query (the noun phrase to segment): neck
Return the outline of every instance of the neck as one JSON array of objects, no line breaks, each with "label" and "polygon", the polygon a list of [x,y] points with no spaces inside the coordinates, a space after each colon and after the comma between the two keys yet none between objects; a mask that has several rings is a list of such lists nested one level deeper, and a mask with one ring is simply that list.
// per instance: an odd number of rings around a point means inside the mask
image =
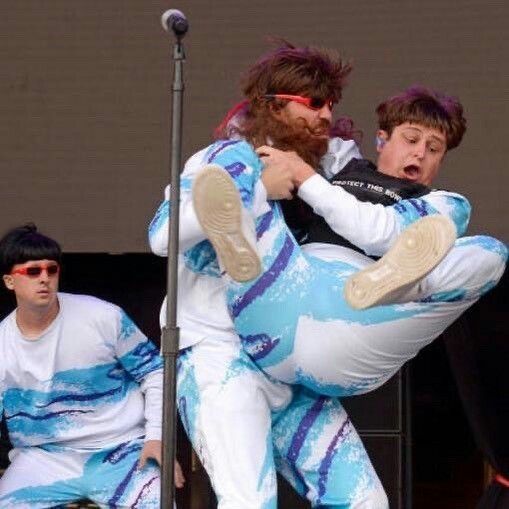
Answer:
[{"label": "neck", "polygon": [[49,326],[55,319],[59,311],[59,306],[58,299],[55,299],[51,305],[37,308],[26,306],[18,306],[16,313],[16,322],[20,331],[26,339],[38,339],[40,336]]}]

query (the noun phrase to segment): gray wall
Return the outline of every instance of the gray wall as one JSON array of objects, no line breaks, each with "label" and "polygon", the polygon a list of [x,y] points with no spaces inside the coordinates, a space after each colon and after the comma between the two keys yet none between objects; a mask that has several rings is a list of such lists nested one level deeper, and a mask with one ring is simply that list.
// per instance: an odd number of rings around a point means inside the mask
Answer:
[{"label": "gray wall", "polygon": [[0,230],[31,220],[60,240],[68,252],[146,252],[146,226],[159,202],[168,176],[172,39],[160,28],[159,15],[169,7],[181,8],[188,16],[192,27],[186,38],[184,158],[210,141],[211,130],[238,98],[238,77],[250,63],[269,47],[265,39],[268,34],[282,36],[297,44],[311,44],[335,48],[354,62],[355,69],[338,112],[352,116],[364,132],[363,152],[372,158],[375,126],[374,108],[383,98],[417,82],[457,95],[465,105],[469,128],[462,146],[448,155],[437,185],[467,194],[474,207],[470,233],[488,232],[508,242],[509,238],[507,189],[509,182],[505,151],[509,141],[509,53],[508,40],[509,4],[501,1],[463,0],[392,1],[359,0],[299,1],[190,0],[175,2],[153,0],[3,0],[0,21],[0,60],[3,72],[0,84],[0,167],[3,183],[0,193]]}]

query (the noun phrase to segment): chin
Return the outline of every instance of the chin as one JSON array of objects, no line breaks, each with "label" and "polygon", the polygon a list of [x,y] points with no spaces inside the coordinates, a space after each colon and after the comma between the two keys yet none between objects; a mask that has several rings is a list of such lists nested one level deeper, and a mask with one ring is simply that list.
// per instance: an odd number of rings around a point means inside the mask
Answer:
[{"label": "chin", "polygon": [[38,295],[37,298],[37,302],[41,304],[41,305],[45,305],[52,304],[56,299],[56,294],[52,292],[51,293],[43,295]]},{"label": "chin", "polygon": [[407,172],[403,170],[399,172],[398,173],[398,177],[402,179],[414,182],[416,182],[420,181],[421,177],[420,175],[413,173],[407,173]]}]

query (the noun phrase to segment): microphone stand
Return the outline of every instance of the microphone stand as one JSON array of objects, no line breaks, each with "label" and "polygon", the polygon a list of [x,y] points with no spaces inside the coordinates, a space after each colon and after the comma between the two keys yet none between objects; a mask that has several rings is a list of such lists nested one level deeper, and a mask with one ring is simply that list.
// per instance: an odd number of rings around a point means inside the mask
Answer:
[{"label": "microphone stand", "polygon": [[176,363],[179,350],[179,329],[176,324],[178,259],[179,219],[180,185],[182,123],[182,111],[184,84],[183,79],[183,63],[185,59],[184,51],[181,40],[184,34],[178,35],[173,49],[174,70],[174,79],[172,89],[171,162],[170,171],[170,214],[168,244],[166,323],[162,330],[161,341],[161,350],[164,362],[163,411],[162,438],[161,493],[161,509],[173,509],[175,489],[174,476],[174,464],[176,448],[176,426],[177,422],[176,403]]}]

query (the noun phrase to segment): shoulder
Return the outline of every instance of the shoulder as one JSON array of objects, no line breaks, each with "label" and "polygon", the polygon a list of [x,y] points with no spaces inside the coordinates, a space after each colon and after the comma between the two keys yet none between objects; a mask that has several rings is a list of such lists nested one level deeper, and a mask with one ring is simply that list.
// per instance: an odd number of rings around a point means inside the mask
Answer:
[{"label": "shoulder", "polygon": [[463,195],[459,193],[451,191],[439,189],[431,189],[429,195],[428,195],[431,199],[435,199],[447,201],[452,203],[453,202],[466,208],[471,209],[471,205],[468,199]]},{"label": "shoulder", "polygon": [[429,194],[424,197],[433,207],[441,213],[448,216],[456,224],[458,236],[461,236],[465,234],[469,223],[472,211],[472,207],[468,199],[461,194],[449,191],[433,189]]},{"label": "shoulder", "polygon": [[16,308],[0,321],[0,341],[4,341],[4,336],[11,334],[15,325],[15,320]]},{"label": "shoulder", "polygon": [[375,165],[367,159],[351,158],[340,171],[339,171],[332,176],[331,181],[339,179],[343,180],[347,178],[350,179],[361,179],[359,180],[379,179],[384,177],[384,175],[378,172]]},{"label": "shoulder", "polygon": [[226,167],[234,165],[254,166],[259,165],[261,166],[261,162],[252,146],[244,140],[237,140],[219,140],[198,152],[189,158],[185,164],[182,176],[188,182],[201,170],[204,165],[214,163]]},{"label": "shoulder", "polygon": [[334,137],[329,139],[327,153],[336,153],[354,151],[360,156],[359,148],[354,140],[346,140],[338,137]]},{"label": "shoulder", "polygon": [[208,147],[206,155],[206,163],[216,162],[220,158],[231,159],[233,161],[241,159],[242,160],[247,160],[247,162],[254,161],[260,161],[252,145],[251,145],[246,140],[219,140],[210,146]]},{"label": "shoulder", "polygon": [[5,378],[6,365],[9,363],[10,356],[8,353],[10,349],[11,342],[17,333],[17,329],[15,321],[15,316],[16,310],[14,310],[6,316],[0,323],[0,358],[3,360],[0,363],[0,386]]},{"label": "shoulder", "polygon": [[211,146],[206,147],[192,155],[185,163],[183,171],[184,175],[185,174],[193,173],[200,169],[206,161],[207,154]]},{"label": "shoulder", "polygon": [[4,330],[10,323],[14,318],[16,311],[16,309],[14,309],[6,316],[0,321],[0,330]]},{"label": "shoulder", "polygon": [[58,297],[64,311],[64,314],[78,312],[81,316],[88,315],[96,316],[111,315],[111,316],[121,314],[121,309],[117,305],[96,297],[88,295],[64,293],[59,293]]},{"label": "shoulder", "polygon": [[328,179],[340,171],[354,158],[361,159],[361,155],[357,144],[352,140],[345,140],[338,137],[329,139],[327,153],[323,156],[320,162],[320,169]]},{"label": "shoulder", "polygon": [[438,196],[450,196],[459,199],[463,200],[468,201],[466,197],[460,193],[444,189],[436,188],[431,188],[429,193]]}]

